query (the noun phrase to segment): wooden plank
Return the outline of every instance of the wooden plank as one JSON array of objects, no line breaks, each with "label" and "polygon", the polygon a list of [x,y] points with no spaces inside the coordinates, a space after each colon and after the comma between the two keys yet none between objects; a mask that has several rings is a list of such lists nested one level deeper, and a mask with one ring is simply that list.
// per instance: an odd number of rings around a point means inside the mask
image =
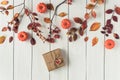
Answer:
[{"label": "wooden plank", "polygon": [[[32,77],[33,75],[32,80],[49,80],[49,73],[46,66],[44,59],[42,55],[43,54],[49,51],[49,43],[45,42],[47,43],[42,43],[44,42],[40,40],[42,39],[40,39],[36,36],[37,35],[33,33],[33,35],[35,38],[37,42],[38,43],[34,46],[33,47],[33,70]],[[37,4],[41,3],[41,2],[45,3],[49,3],[49,0],[33,0],[33,10],[39,14],[39,22],[41,23],[42,27],[41,28],[43,32],[43,36],[44,35],[47,37],[49,33],[49,29],[47,29],[49,26],[49,24],[46,24],[44,21],[44,17],[49,17],[49,12],[47,12],[44,14],[37,12],[36,8]]]},{"label": "wooden plank", "polygon": [[[103,26],[104,26],[104,4],[101,5],[97,5],[97,7],[95,7],[95,10],[97,14],[97,17],[95,18],[90,18],[90,20],[88,22],[87,36],[89,36],[89,40],[87,44],[87,50],[86,48],[87,52],[87,79],[90,80],[103,80],[104,78],[104,35],[99,32],[101,31]],[[100,22],[101,24],[100,29],[96,31],[90,31],[90,28],[92,24],[93,23],[95,22]],[[99,38],[98,39],[98,44],[92,47],[92,39],[95,37]],[[90,3],[90,0],[87,0],[87,3]]]},{"label": "wooden plank", "polygon": [[[63,18],[59,17],[60,16],[55,16],[54,21],[53,19],[53,24],[52,28],[56,27],[55,26],[55,25],[61,29],[61,33],[60,31],[61,38],[55,41],[57,42],[53,44],[51,44],[51,50],[53,50],[57,48],[59,48],[63,51],[62,52],[65,62],[65,66],[50,72],[50,79],[53,80],[57,80],[58,79],[63,80],[67,80],[68,75],[67,77],[68,74],[67,70],[68,64],[67,66],[68,62],[67,64],[68,54],[68,45],[66,33],[67,30],[62,29],[61,26],[61,20],[68,17],[69,16],[67,16]],[[63,4],[58,8],[57,13],[58,14],[62,12],[64,12],[68,13],[68,5],[65,3]],[[58,0],[60,1],[56,0],[51,0],[51,2],[54,6],[55,7],[63,1],[64,0]],[[52,17],[54,12],[52,10],[51,13],[51,17]]]},{"label": "wooden plank", "polygon": [[[120,67],[119,69],[120,65],[120,62],[119,64],[120,58],[120,53],[119,55],[120,51],[119,53],[120,47],[119,43],[120,44],[119,40],[114,39],[113,34],[108,37],[106,37],[106,39],[110,39],[114,40],[116,45],[115,46],[114,48],[110,50],[106,49],[105,50],[106,54],[105,61],[106,59],[105,63],[106,63],[105,67],[105,71],[106,75],[105,73],[105,79],[108,80],[114,80],[112,79],[116,80],[120,80],[120,75],[119,77],[120,71]],[[114,6],[119,6],[120,8],[120,1],[119,0],[117,1],[106,1],[106,10],[109,9],[113,9],[116,7]],[[120,30],[119,32],[120,28],[119,26],[120,26],[119,22],[120,24],[120,16],[116,14],[113,15],[118,16],[118,22],[116,22],[112,21],[112,22],[114,26],[113,33],[115,32],[116,33],[120,34]],[[106,13],[106,20],[112,17],[110,16],[112,15],[107,15]]]},{"label": "wooden plank", "polygon": [[[31,71],[31,45],[28,39],[26,42],[22,42],[18,40],[17,35],[18,34],[15,34],[14,49],[14,79],[17,80],[30,80],[31,78],[31,73],[30,75]],[[23,31],[28,32],[30,35],[31,33],[27,28],[27,26],[30,22],[29,18],[25,15],[23,15],[23,19],[21,19],[21,23],[19,29],[19,31],[17,32]],[[29,0],[25,0],[26,2],[25,1],[26,8],[27,6],[30,10],[31,8],[31,1]],[[24,0],[18,1],[20,0],[14,0],[14,5],[16,5],[20,4],[24,2]],[[14,9],[14,13],[19,12],[21,11],[23,6],[21,6],[19,7]]]},{"label": "wooden plank", "polygon": [[[69,67],[69,78],[70,80],[74,80],[76,78],[78,80],[85,80],[86,76],[86,42],[85,44],[84,39],[85,35],[81,37],[81,35],[80,37],[78,33],[78,37],[77,41],[73,42],[70,42],[69,45],[69,57],[70,61],[68,62],[70,62]],[[69,6],[69,15],[70,19],[73,23],[72,27],[78,28],[79,30],[80,24],[76,23],[75,23],[73,18],[78,17],[82,19],[84,19],[84,14],[86,11],[85,7],[86,5],[86,0],[75,0],[77,1],[73,1],[72,5]]]},{"label": "wooden plank", "polygon": [[[4,36],[2,35],[6,36],[6,41],[2,44],[0,46],[0,79],[3,80],[9,80],[7,79],[12,80],[13,80],[13,60],[12,62],[13,58],[13,42],[11,43],[9,43],[9,37],[13,35],[13,33],[8,31],[9,32],[3,32],[1,31],[3,27],[7,26],[7,22],[12,18],[13,14],[13,10],[10,11],[8,16],[6,15],[2,15],[4,14],[0,13],[0,19],[1,17],[0,22],[0,27],[1,25],[0,30],[0,36]],[[10,2],[8,3],[12,5],[13,4],[13,0],[7,0]],[[2,1],[4,0],[0,0],[0,2]],[[0,6],[4,6],[2,5],[0,5]]]}]

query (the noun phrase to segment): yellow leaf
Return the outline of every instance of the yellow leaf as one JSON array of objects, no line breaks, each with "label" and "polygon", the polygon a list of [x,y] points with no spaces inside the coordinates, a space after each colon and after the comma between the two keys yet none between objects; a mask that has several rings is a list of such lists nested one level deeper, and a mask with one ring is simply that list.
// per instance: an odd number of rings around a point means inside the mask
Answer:
[{"label": "yellow leaf", "polygon": [[5,36],[0,36],[0,44],[4,43],[4,42],[6,38]]},{"label": "yellow leaf", "polygon": [[95,31],[99,29],[100,27],[100,23],[98,22],[96,22],[92,24],[90,28],[90,31]]},{"label": "yellow leaf", "polygon": [[64,12],[60,12],[62,13],[58,14],[58,16],[63,17],[67,15],[68,14]]},{"label": "yellow leaf", "polygon": [[92,40],[92,46],[95,46],[98,42],[98,38],[96,37],[95,36]]},{"label": "yellow leaf", "polygon": [[9,2],[5,0],[4,0],[0,3],[3,5],[7,5]]}]

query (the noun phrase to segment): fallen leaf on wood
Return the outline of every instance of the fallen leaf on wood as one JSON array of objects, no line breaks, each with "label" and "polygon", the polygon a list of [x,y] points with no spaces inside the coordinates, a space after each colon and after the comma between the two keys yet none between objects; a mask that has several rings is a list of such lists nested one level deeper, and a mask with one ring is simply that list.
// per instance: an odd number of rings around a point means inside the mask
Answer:
[{"label": "fallen leaf on wood", "polygon": [[95,36],[92,40],[92,46],[95,46],[98,42],[98,38],[96,37]]},{"label": "fallen leaf on wood", "polygon": [[7,5],[9,2],[10,1],[4,0],[0,3],[3,5]]},{"label": "fallen leaf on wood", "polygon": [[64,17],[68,14],[64,12],[62,12],[58,14],[58,16],[63,17]]},{"label": "fallen leaf on wood", "polygon": [[0,44],[3,44],[6,38],[5,36],[0,36]]},{"label": "fallen leaf on wood", "polygon": [[90,28],[90,31],[97,31],[100,27],[100,23],[98,22],[96,22],[92,24]]}]

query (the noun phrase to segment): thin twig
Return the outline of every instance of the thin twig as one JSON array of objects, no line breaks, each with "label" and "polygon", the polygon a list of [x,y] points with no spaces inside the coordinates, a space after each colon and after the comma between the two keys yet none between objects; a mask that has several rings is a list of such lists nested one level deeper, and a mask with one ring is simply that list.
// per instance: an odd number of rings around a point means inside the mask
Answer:
[{"label": "thin twig", "polygon": [[53,22],[53,20],[56,14],[59,7],[67,1],[68,0],[64,0],[64,1],[57,5],[55,9],[54,13],[51,19],[50,29],[50,33],[51,35],[51,30]]},{"label": "thin twig", "polygon": [[22,4],[19,4],[13,7],[16,7],[24,5],[24,3],[20,3]]}]

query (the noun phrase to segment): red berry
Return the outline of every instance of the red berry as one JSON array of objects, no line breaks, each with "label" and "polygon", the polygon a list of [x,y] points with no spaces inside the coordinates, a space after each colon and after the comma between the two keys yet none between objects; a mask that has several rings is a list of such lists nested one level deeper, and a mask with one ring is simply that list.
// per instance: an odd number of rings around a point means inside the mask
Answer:
[{"label": "red berry", "polygon": [[23,31],[21,32],[19,32],[18,35],[18,39],[21,41],[26,41],[28,38],[28,33],[27,33]]},{"label": "red berry", "polygon": [[62,28],[67,29],[71,27],[71,23],[69,19],[63,19],[61,22],[61,24]]},{"label": "red berry", "polygon": [[37,6],[37,11],[41,13],[45,13],[47,11],[47,7],[45,3],[39,3]]},{"label": "red berry", "polygon": [[112,39],[108,39],[104,42],[106,43],[104,44],[107,49],[111,49],[114,48],[115,44],[115,43]]}]

